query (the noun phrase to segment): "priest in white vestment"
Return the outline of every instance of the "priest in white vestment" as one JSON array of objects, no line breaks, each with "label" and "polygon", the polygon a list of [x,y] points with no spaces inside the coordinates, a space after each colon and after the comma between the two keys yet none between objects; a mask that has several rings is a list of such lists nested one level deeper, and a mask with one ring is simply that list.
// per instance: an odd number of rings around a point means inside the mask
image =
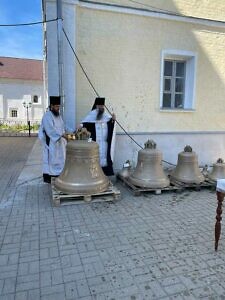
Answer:
[{"label": "priest in white vestment", "polygon": [[109,113],[105,111],[105,98],[97,97],[95,101],[91,111],[87,115],[81,122],[81,127],[85,127],[91,134],[92,140],[97,142],[99,146],[99,150],[100,164],[106,176],[110,176],[114,175],[113,168],[113,158],[115,138],[115,114],[110,115]]},{"label": "priest in white vestment", "polygon": [[43,180],[47,183],[51,183],[51,177],[55,177],[60,175],[64,167],[65,162],[66,150],[66,145],[67,141],[66,139],[64,123],[61,116],[59,111],[60,109],[60,96],[50,96],[50,109],[44,114],[39,131],[38,136],[42,143],[43,153]]}]

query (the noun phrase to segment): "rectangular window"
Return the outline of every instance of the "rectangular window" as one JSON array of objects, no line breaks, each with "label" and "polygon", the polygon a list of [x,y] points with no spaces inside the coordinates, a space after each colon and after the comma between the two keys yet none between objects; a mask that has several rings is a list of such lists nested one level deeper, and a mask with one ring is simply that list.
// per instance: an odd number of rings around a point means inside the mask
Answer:
[{"label": "rectangular window", "polygon": [[172,111],[181,110],[189,110],[193,111],[194,107],[195,93],[196,67],[197,63],[197,54],[193,52],[184,50],[169,49],[167,50],[162,50],[161,65],[161,74],[160,97],[160,108],[163,110],[168,110]]},{"label": "rectangular window", "polygon": [[168,60],[164,60],[164,74],[163,78],[164,82],[163,89],[163,108],[184,108],[184,98],[185,76],[185,72],[186,62],[184,61]]},{"label": "rectangular window", "polygon": [[11,109],[10,112],[10,117],[17,118],[18,116],[18,110],[16,109]]},{"label": "rectangular window", "polygon": [[38,102],[39,104],[39,97],[36,95],[34,95],[33,98],[33,103],[37,104]]}]

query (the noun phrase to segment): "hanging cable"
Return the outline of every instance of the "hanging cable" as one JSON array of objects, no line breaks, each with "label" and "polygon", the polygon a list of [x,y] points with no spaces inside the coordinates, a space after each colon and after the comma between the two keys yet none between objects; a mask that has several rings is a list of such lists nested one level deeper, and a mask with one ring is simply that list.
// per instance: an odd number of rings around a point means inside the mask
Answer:
[{"label": "hanging cable", "polygon": [[165,160],[162,160],[162,162],[166,163],[173,166],[176,166],[176,164],[171,163]]},{"label": "hanging cable", "polygon": [[185,15],[171,11],[163,9],[161,9],[157,7],[146,4],[143,3],[138,1],[132,0],[127,0],[133,3],[141,5],[145,7],[148,7],[155,10],[157,12],[167,13],[172,15],[185,17]]},{"label": "hanging cable", "polygon": [[[168,15],[181,17],[188,18],[195,20],[207,21],[212,22],[217,22],[223,24],[225,24],[225,21],[223,20],[212,19],[200,17],[195,16],[187,15],[181,13],[168,10],[161,9],[157,7],[152,6],[141,2],[139,1],[131,0],[127,0],[133,3],[135,3],[141,5],[145,7],[148,7],[155,10],[151,12],[154,12],[163,13]],[[134,7],[137,9],[139,8]]]},{"label": "hanging cable", "polygon": [[72,46],[72,45],[63,27],[62,26],[62,30],[65,36],[68,43],[69,43],[70,47],[72,50],[82,70],[86,78],[93,89],[96,95],[99,97],[99,95],[91,81],[88,76],[81,63],[73,47]]},{"label": "hanging cable", "polygon": [[[145,4],[134,0],[128,0],[128,1],[148,7],[158,10],[154,12],[158,12],[165,13],[167,14],[190,18],[217,22],[225,24],[225,21],[209,19],[205,18],[201,18],[185,15],[162,9]],[[66,38],[66,39],[70,46],[83,72],[89,83],[93,89],[96,95],[99,97],[99,95],[94,86],[89,78],[80,61],[63,27],[62,30]],[[27,23],[9,24],[0,24],[0,27],[14,27],[25,26],[29,26],[48,23],[50,22],[54,22],[59,20],[59,18],[54,18],[56,19],[52,19],[43,21],[31,22]],[[118,121],[119,120],[115,120],[115,121],[128,137],[138,146],[142,149],[144,148],[138,143],[136,141],[125,129]],[[81,0],[81,2],[94,3],[109,5],[108,3],[101,3],[85,0]],[[164,162],[170,165],[175,166],[177,166],[176,165],[164,160],[161,160]],[[106,105],[105,106],[108,112],[109,112],[111,116],[112,114]],[[134,7],[136,10],[140,8]],[[111,5],[114,6],[120,6],[118,5]]]},{"label": "hanging cable", "polygon": [[223,20],[212,19],[200,17],[197,17],[174,12],[174,11],[165,10],[143,3],[139,1],[129,0],[130,2],[145,6],[146,7],[153,8],[151,9],[143,8],[131,6],[122,5],[106,2],[102,2],[86,0],[80,0],[80,2],[96,4],[101,5],[105,5],[110,7],[114,7],[130,9],[134,9],[142,11],[150,12],[155,13],[161,13],[166,15],[175,16],[186,18],[190,18],[190,19],[202,21],[215,22],[219,24],[225,24],[225,21]]},{"label": "hanging cable", "polygon": [[[139,1],[132,0],[128,0],[128,1],[147,7],[152,8],[150,9],[143,9],[146,11],[157,13],[161,13],[173,16],[178,16],[186,18],[190,18],[196,20],[200,20],[204,21],[215,22],[223,24],[225,24],[225,20],[214,19],[199,17],[188,15],[168,10],[163,9],[143,3]],[[9,27],[26,26],[42,24],[59,20],[59,18],[49,20],[25,23],[11,24],[0,24],[0,27]],[[80,2],[104,5],[115,7],[128,8],[133,9],[142,10],[144,10],[138,7],[128,6],[127,6],[109,3],[107,2],[101,2],[86,0],[80,0]]]},{"label": "hanging cable", "polygon": [[[80,66],[86,78],[93,89],[97,97],[99,97],[99,94],[92,83],[87,74],[78,57],[63,27],[62,30],[70,47],[74,54],[76,58],[76,59]],[[30,26],[34,25],[43,24],[51,22],[54,22],[60,20],[57,18],[49,20],[34,22],[27,23],[9,24],[0,24],[0,27],[13,27],[26,26]],[[115,121],[124,132],[136,145],[142,149],[144,148],[131,136],[119,122],[120,121],[116,120]],[[105,106],[108,112],[109,112],[111,116],[112,114],[106,105]],[[172,164],[163,160],[165,162],[172,165],[174,164]]]},{"label": "hanging cable", "polygon": [[[76,58],[83,72],[89,83],[93,89],[97,97],[99,97],[99,93],[96,90],[90,79],[87,74],[78,57],[67,35],[63,27],[62,26],[62,30],[70,47]],[[120,121],[116,120],[115,121],[124,132],[136,145],[142,149],[145,149],[131,136],[119,122]],[[175,164],[173,164],[164,160],[161,160],[164,162],[170,165],[175,166]],[[108,112],[109,112],[111,116],[112,114],[106,105],[105,106]]]},{"label": "hanging cable", "polygon": [[44,21],[40,21],[27,23],[11,24],[0,24],[0,27],[13,27],[26,26],[35,25],[47,23],[52,22],[54,22],[58,20],[58,18],[54,18],[56,19],[52,19]]},{"label": "hanging cable", "polygon": [[[63,27],[62,30],[73,52],[83,72],[89,83],[93,89],[98,98],[99,97],[99,93],[96,90],[94,86],[88,76],[77,55],[67,35]],[[130,135],[120,123],[116,120],[115,121],[119,126],[132,141],[138,146],[142,149],[144,148]],[[105,106],[108,112],[109,112],[111,116],[112,114],[106,105]]]}]

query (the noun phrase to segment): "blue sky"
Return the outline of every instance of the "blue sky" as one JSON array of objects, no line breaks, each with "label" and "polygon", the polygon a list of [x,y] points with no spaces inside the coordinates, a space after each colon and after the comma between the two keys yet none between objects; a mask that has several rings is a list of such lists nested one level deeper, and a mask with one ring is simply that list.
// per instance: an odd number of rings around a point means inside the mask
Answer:
[{"label": "blue sky", "polygon": [[[0,56],[26,58],[43,59],[42,42],[42,25],[32,25],[34,26],[10,27],[0,27]],[[41,7],[41,0],[0,0],[0,24],[13,24],[22,23],[37,22],[42,20]]]}]

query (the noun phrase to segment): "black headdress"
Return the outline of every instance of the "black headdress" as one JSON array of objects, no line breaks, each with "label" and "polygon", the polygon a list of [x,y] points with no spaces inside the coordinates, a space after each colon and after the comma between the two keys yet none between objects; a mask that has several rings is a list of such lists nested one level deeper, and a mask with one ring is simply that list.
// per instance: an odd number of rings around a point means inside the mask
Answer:
[{"label": "black headdress", "polygon": [[96,106],[99,105],[105,105],[105,98],[101,97],[97,97],[95,100],[94,104],[92,108],[92,110],[96,109]]},{"label": "black headdress", "polygon": [[50,105],[60,105],[61,100],[60,97],[61,96],[51,96],[49,97],[50,99]]}]

